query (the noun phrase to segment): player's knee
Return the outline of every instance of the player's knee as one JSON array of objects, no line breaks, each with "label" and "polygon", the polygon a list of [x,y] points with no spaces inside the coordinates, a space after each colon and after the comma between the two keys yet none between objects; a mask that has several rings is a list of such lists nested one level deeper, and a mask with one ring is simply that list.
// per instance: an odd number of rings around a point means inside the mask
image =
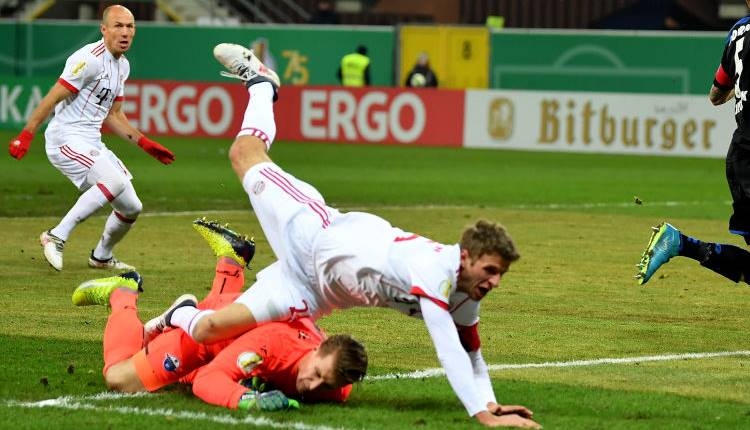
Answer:
[{"label": "player's knee", "polygon": [[109,179],[97,182],[95,186],[99,188],[109,201],[114,201],[125,189],[127,185],[127,180],[123,180],[120,178],[107,178]]},{"label": "player's knee", "polygon": [[118,213],[126,218],[131,222],[134,222],[142,211],[143,207],[142,203],[135,193],[126,192],[121,194],[117,199],[112,202],[112,206]]},{"label": "player's knee", "polygon": [[109,390],[120,392],[136,392],[141,391],[140,384],[133,380],[134,375],[132,375],[128,372],[123,371],[122,366],[115,365],[109,368],[104,374],[105,384]]}]

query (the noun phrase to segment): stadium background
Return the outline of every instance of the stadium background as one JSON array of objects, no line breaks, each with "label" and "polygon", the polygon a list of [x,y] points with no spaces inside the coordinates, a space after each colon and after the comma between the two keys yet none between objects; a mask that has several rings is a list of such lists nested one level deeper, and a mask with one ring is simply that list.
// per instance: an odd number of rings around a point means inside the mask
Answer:
[{"label": "stadium background", "polygon": [[[136,186],[147,208],[143,218],[118,251],[144,271],[148,281],[140,309],[148,318],[185,288],[210,276],[211,262],[203,244],[189,232],[189,220],[203,213],[229,221],[265,244],[226,160],[225,150],[246,102],[236,83],[220,78],[210,50],[218,42],[248,43],[261,35],[269,40],[284,87],[277,111],[280,138],[273,155],[284,167],[319,186],[330,201],[347,209],[366,209],[390,218],[396,224],[447,242],[466,223],[480,216],[504,221],[521,245],[524,257],[504,284],[482,307],[484,348],[500,400],[529,405],[546,428],[744,428],[750,410],[746,311],[750,294],[686,262],[674,262],[651,289],[636,289],[630,275],[648,235],[648,226],[668,217],[698,235],[729,240],[725,226],[728,208],[721,158],[732,130],[731,106],[712,108],[706,98],[726,31],[673,31],[492,28],[460,25],[338,26],[243,24],[239,27],[159,24],[141,20],[130,58],[133,74],[126,96],[128,117],[177,153],[179,162],[166,171],[136,149],[112,143],[136,176]],[[95,274],[80,265],[101,224],[96,218],[81,226],[66,250],[66,271],[56,274],[39,261],[35,234],[53,222],[74,199],[74,191],[45,161],[39,133],[28,156],[20,163],[5,156],[0,163],[0,214],[6,251],[0,259],[0,282],[6,290],[6,311],[0,318],[6,368],[0,372],[1,428],[65,428],[94,426],[162,428],[165,418],[173,428],[194,428],[197,424],[328,428],[464,428],[470,423],[443,378],[411,377],[409,372],[438,365],[421,325],[383,311],[355,310],[326,317],[321,324],[331,332],[351,331],[371,348],[374,378],[361,386],[347,408],[311,407],[294,416],[267,415],[269,422],[216,411],[177,391],[153,399],[105,397],[99,372],[104,311],[69,308],[70,289]],[[70,50],[99,37],[95,21],[0,21],[0,137],[9,140],[56,77]],[[352,90],[334,85],[338,59],[361,42],[371,48],[374,88]],[[445,89],[407,91],[398,84],[420,50],[428,50]],[[624,365],[578,366],[574,360],[625,358]],[[271,258],[260,251],[256,268]],[[401,381],[386,379],[397,372],[407,375]]]}]

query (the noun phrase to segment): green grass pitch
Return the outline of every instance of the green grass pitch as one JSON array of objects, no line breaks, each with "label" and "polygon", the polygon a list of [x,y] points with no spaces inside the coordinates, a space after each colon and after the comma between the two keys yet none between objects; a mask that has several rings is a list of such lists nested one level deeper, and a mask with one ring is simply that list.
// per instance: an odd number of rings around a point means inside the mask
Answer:
[{"label": "green grass pitch", "polygon": [[[724,160],[295,143],[277,142],[271,154],[283,168],[318,187],[329,203],[345,210],[366,210],[383,216],[396,225],[443,242],[455,242],[461,229],[481,216],[507,225],[523,256],[483,303],[480,327],[485,360],[495,368],[491,373],[499,402],[529,406],[546,429],[746,429],[750,424],[750,289],[719,277],[690,260],[674,259],[644,288],[631,277],[654,224],[667,219],[693,236],[745,246],[726,232],[730,198],[723,178]],[[121,396],[107,394],[101,375],[101,338],[108,311],[102,307],[74,308],[69,294],[82,281],[102,275],[86,267],[86,257],[98,239],[107,210],[78,226],[66,246],[64,271],[57,273],[46,265],[37,240],[40,232],[54,225],[76,198],[76,189],[46,161],[42,137],[38,136],[25,160],[0,156],[0,283],[2,290],[0,321],[0,428],[20,429],[120,428],[124,429],[263,428],[326,429],[330,428],[449,429],[481,428],[470,420],[443,377],[410,377],[411,372],[440,366],[422,323],[385,309],[359,309],[336,312],[319,322],[330,333],[349,332],[366,344],[370,354],[370,377],[356,387],[346,406],[306,405],[297,412],[248,415],[203,404],[180,386],[155,395]],[[227,159],[228,140],[159,139],[178,155],[175,164],[164,167],[137,148],[116,140],[109,145],[135,174],[134,184],[144,205],[144,213],[115,253],[138,268],[146,280],[139,304],[142,318],[152,318],[182,292],[206,293],[213,275],[213,255],[189,224],[200,215],[219,219],[257,238],[258,252],[248,279],[272,260],[271,252]],[[576,362],[576,360],[635,358],[620,362]],[[7,143],[13,134],[0,131],[0,140]],[[730,352],[724,356],[679,355]]]}]

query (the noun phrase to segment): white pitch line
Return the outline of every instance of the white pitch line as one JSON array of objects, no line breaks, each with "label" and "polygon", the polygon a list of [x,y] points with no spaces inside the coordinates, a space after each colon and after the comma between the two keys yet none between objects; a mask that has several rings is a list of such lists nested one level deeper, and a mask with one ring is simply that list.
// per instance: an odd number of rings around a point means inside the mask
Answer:
[{"label": "white pitch line", "polygon": [[130,407],[97,406],[91,403],[92,400],[106,400],[145,396],[145,393],[133,394],[135,395],[103,392],[92,396],[75,397],[66,396],[34,402],[7,401],[7,405],[12,407],[37,408],[52,407],[70,410],[82,410],[122,414],[130,416],[135,415],[167,417],[178,419],[194,421],[198,420],[230,425],[244,425],[263,426],[282,429],[309,430],[343,430],[342,427],[319,426],[296,422],[277,422],[267,418],[249,415],[242,419],[231,415],[221,415],[190,411],[183,411],[163,408],[149,409]]},{"label": "white pitch line", "polygon": [[[738,351],[713,352],[699,353],[684,353],[634,357],[612,358],[604,358],[596,359],[553,362],[511,364],[497,364],[488,366],[490,371],[508,370],[515,369],[548,368],[579,367],[612,364],[626,364],[646,362],[671,361],[739,356],[750,356],[750,350],[742,350]],[[367,380],[412,379],[417,379],[435,377],[446,374],[442,368],[432,368],[411,372],[368,376]]]},{"label": "white pitch line", "polygon": [[[104,392],[93,395],[77,397],[73,396],[66,396],[34,402],[6,401],[6,405],[10,407],[38,408],[51,407],[73,410],[90,410],[102,412],[113,412],[125,415],[137,415],[171,417],[176,419],[208,421],[221,424],[240,425],[269,426],[275,428],[289,428],[297,430],[344,430],[340,427],[318,426],[297,422],[279,423],[263,417],[248,416],[240,419],[230,415],[217,415],[198,412],[159,408],[155,409],[146,409],[134,407],[103,407],[92,404],[93,401],[141,397],[149,395],[145,393],[128,394],[122,393]],[[613,364],[629,364],[634,363],[701,359],[740,356],[750,356],[750,350],[716,352],[667,354],[647,356],[549,362],[512,364],[497,364],[488,366],[490,371],[517,369],[580,367]],[[416,379],[435,377],[444,375],[444,370],[440,368],[433,368],[413,372],[367,376],[367,380]]]},{"label": "white pitch line", "polygon": [[[365,206],[338,206],[342,211],[368,211],[405,209],[418,210],[431,210],[452,209],[456,210],[483,209],[487,208],[501,210],[505,209],[518,210],[552,210],[557,209],[568,210],[602,208],[619,208],[636,207],[635,203],[630,202],[603,202],[581,203],[558,203],[536,204],[512,204],[505,206],[490,207],[483,205],[391,205]],[[147,212],[141,213],[139,217],[195,216],[193,217],[232,214],[252,214],[251,210],[226,209],[226,210],[181,211]],[[730,201],[648,201],[642,204],[648,206],[672,207],[711,205],[730,205]],[[49,215],[47,216],[26,216],[21,218],[30,219],[42,219],[55,218]],[[0,217],[0,219],[13,219],[22,217]],[[102,218],[107,215],[98,215]]]}]

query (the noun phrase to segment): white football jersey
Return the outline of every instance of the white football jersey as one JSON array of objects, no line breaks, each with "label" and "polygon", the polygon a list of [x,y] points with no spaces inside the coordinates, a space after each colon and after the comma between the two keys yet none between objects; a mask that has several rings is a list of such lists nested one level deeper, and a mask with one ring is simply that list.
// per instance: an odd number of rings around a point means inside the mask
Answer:
[{"label": "white football jersey", "polygon": [[460,262],[460,245],[445,245],[392,226],[386,220],[367,213],[351,212],[334,217],[332,224],[317,236],[315,261],[319,299],[325,310],[358,306],[371,306],[390,307],[410,316],[421,318],[419,297],[425,297],[449,311],[457,324],[466,326],[475,324],[478,320],[479,302],[470,300],[466,294],[455,290]]},{"label": "white football jersey", "polygon": [[85,136],[87,141],[101,141],[101,128],[114,103],[123,99],[125,82],[130,72],[129,62],[123,55],[116,59],[108,50],[102,40],[84,46],[67,58],[64,70],[57,82],[75,94],[73,96],[58,103],[55,108],[55,115],[48,127],[49,131],[66,135]]}]

